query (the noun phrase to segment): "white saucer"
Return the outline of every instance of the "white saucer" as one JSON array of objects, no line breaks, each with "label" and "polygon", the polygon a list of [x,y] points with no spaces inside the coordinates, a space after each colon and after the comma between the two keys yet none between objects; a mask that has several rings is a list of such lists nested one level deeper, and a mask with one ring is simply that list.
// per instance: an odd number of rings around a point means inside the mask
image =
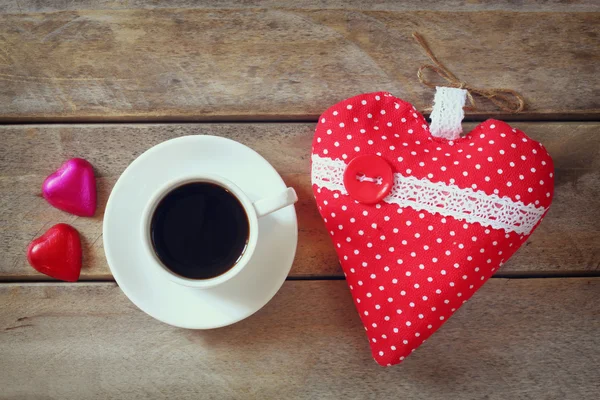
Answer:
[{"label": "white saucer", "polygon": [[278,194],[285,190],[286,185],[273,167],[255,151],[237,142],[219,137],[198,135],[183,137],[164,142],[148,150],[131,163],[118,180],[109,198],[104,217],[103,236],[105,253],[112,273],[121,289],[135,305],[154,318],[174,326],[193,329],[209,329],[229,325],[248,317],[260,309],[272,298],[282,285],[292,266],[297,244],[297,221],[294,206],[288,206],[259,220],[259,234],[257,248],[248,265],[236,276],[219,286],[207,289],[193,288],[179,285],[160,276],[155,269],[147,267],[156,261],[143,248],[140,225],[143,211],[151,195],[165,182],[183,174],[198,173],[218,174],[230,180],[242,189],[252,201]]}]

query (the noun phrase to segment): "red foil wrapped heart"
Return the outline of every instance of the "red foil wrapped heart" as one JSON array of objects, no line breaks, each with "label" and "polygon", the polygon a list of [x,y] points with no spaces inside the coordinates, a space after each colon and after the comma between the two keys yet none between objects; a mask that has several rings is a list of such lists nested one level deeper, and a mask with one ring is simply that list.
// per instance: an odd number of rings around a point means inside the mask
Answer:
[{"label": "red foil wrapped heart", "polygon": [[319,119],[312,147],[312,184],[318,208],[332,239],[356,306],[366,330],[374,359],[383,366],[399,363],[445,323],[527,239],[547,212],[553,197],[554,172],[552,159],[544,147],[502,121],[488,120],[463,137],[455,140],[448,140],[432,136],[425,118],[410,104],[385,92],[362,94],[345,100],[324,111]]},{"label": "red foil wrapped heart", "polygon": [[38,271],[53,278],[58,279],[63,281],[74,282],[79,279],[82,262],[82,254],[80,237],[76,229],[67,224],[61,223],[52,227],[40,237],[33,240],[30,244],[27,251],[27,257],[30,265]]}]

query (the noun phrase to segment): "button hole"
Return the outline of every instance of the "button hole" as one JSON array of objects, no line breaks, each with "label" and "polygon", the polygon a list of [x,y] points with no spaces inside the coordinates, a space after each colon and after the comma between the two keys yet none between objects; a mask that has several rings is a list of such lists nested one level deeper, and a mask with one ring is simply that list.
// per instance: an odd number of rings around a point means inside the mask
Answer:
[{"label": "button hole", "polygon": [[378,185],[382,185],[383,183],[383,178],[381,177],[377,177],[375,178],[369,177],[362,173],[358,173],[356,176],[356,179],[360,182],[369,182],[374,183]]}]

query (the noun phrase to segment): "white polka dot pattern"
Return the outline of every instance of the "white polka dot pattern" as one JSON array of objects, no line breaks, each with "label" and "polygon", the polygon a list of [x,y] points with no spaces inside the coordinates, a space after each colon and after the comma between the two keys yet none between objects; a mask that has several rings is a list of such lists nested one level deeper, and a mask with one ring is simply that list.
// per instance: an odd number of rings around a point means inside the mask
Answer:
[{"label": "white polka dot pattern", "polygon": [[[383,366],[400,363],[447,320],[527,239],[529,234],[487,226],[405,205],[401,206],[384,201],[371,205],[357,203],[345,191],[325,188],[313,181],[313,189],[319,210],[330,233],[358,311],[366,330],[375,360]],[[464,137],[449,141],[431,136],[425,119],[409,104],[384,92],[359,95],[343,101],[326,110],[319,119],[313,143],[313,155],[349,164],[357,155],[376,154],[384,158],[396,173],[406,177],[473,190],[545,210],[549,207],[552,200],[554,181],[553,161],[543,146],[502,121],[487,120]]]}]

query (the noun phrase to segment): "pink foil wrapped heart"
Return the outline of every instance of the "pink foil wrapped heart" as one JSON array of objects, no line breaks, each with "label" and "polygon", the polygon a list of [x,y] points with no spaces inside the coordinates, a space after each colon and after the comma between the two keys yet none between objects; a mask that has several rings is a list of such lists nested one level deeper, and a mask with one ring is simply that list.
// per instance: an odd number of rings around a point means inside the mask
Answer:
[{"label": "pink foil wrapped heart", "polygon": [[67,161],[54,173],[47,177],[43,184],[42,190],[43,196],[52,206],[75,215],[89,217],[94,215],[96,208],[96,183],[92,165],[86,160],[79,158],[74,158]]}]

